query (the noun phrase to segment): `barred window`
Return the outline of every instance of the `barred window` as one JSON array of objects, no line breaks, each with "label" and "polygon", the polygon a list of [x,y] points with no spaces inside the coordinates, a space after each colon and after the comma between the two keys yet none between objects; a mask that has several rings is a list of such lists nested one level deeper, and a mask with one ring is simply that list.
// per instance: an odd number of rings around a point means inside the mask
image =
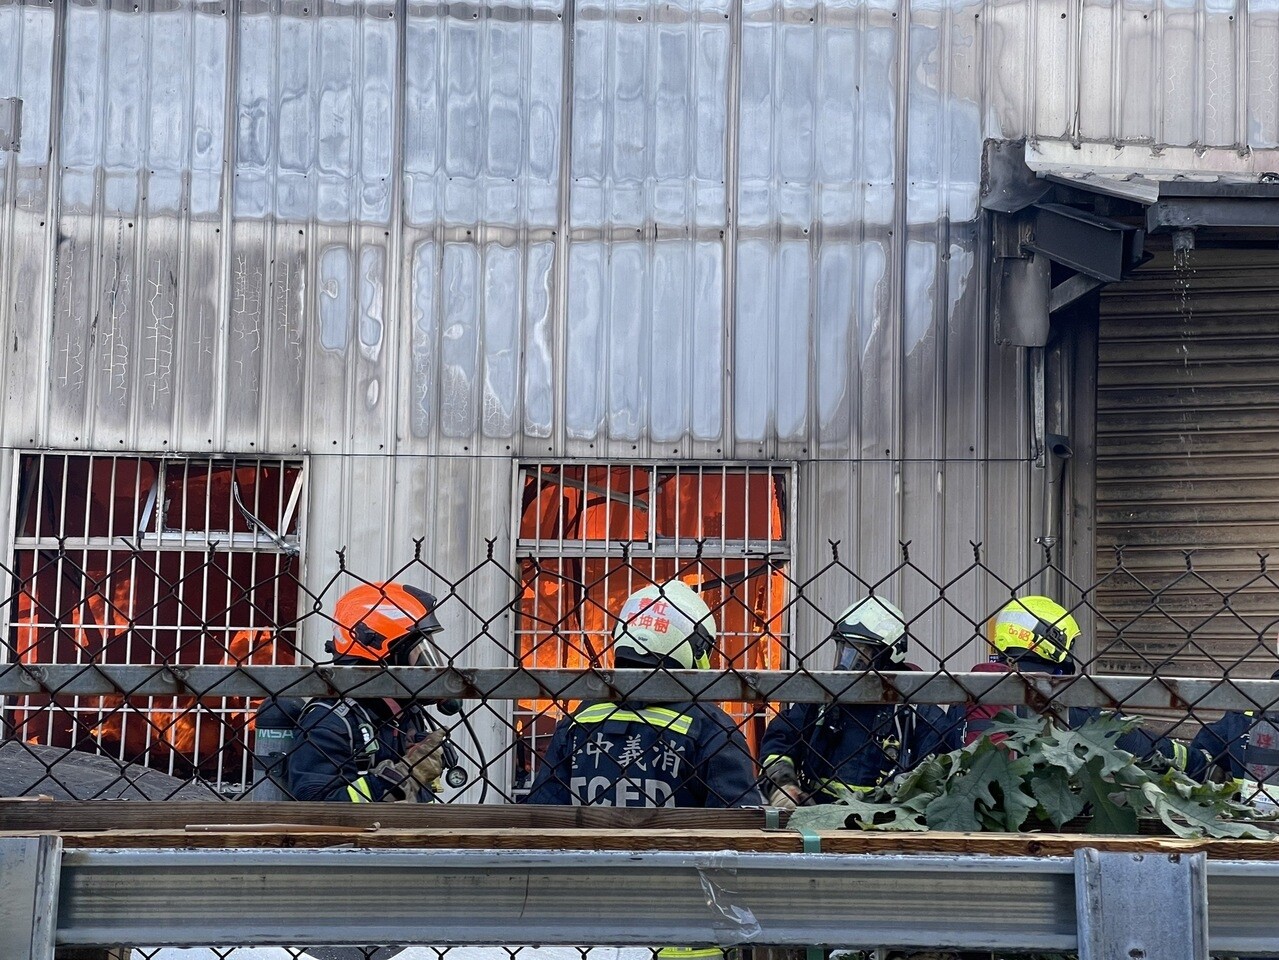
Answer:
[{"label": "barred window", "polygon": [[[207,460],[130,456],[36,453],[19,455],[17,470],[5,658],[25,662],[83,664],[89,673],[95,664],[295,664],[304,473],[301,463],[253,458]],[[22,696],[0,702],[5,737],[47,746],[88,750],[183,777],[198,777],[233,792],[249,781],[249,760],[245,741],[253,705],[244,698],[207,698],[197,704],[189,697],[136,696],[125,690],[114,696]]]},{"label": "barred window", "polygon": [[[789,642],[787,567],[791,560],[790,526],[793,473],[788,465],[718,465],[531,463],[520,467],[516,554],[522,589],[516,633],[517,664],[539,668],[612,666],[611,647],[615,615],[631,592],[652,584],[680,578],[699,591],[714,613],[718,631],[713,668],[784,669]],[[527,789],[558,718],[577,704],[525,699],[516,704],[516,792]],[[756,749],[767,719],[765,704],[723,704]]]}]

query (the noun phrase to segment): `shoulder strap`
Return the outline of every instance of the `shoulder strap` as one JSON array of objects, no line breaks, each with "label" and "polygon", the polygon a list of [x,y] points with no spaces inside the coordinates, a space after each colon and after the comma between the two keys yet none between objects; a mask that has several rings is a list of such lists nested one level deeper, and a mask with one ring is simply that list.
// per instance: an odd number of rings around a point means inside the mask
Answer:
[{"label": "shoulder strap", "polygon": [[903,752],[909,745],[913,750],[915,734],[921,722],[917,705],[913,703],[896,704],[894,712],[894,720],[898,730]]},{"label": "shoulder strap", "polygon": [[[371,756],[366,752],[363,739],[351,719],[353,712],[358,720],[368,724],[376,737],[376,725],[365,707],[355,699],[345,696],[338,703],[348,708],[343,711],[330,711],[342,721],[346,729],[347,738],[354,748],[354,760],[359,776],[366,776],[374,766],[375,755]],[[299,727],[304,716],[314,708],[321,706],[332,706],[328,701],[313,699],[304,706],[298,718]]]}]

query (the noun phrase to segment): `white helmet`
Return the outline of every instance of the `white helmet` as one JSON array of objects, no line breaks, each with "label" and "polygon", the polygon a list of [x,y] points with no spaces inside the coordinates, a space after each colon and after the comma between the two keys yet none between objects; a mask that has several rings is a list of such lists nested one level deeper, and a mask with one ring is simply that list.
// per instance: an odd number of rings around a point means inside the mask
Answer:
[{"label": "white helmet", "polygon": [[890,670],[899,668],[905,663],[907,646],[906,619],[901,610],[889,602],[872,596],[851,605],[833,626],[831,636],[837,643],[835,670],[868,669]]},{"label": "white helmet", "polygon": [[649,666],[708,669],[710,652],[715,643],[716,629],[711,612],[705,601],[684,582],[675,580],[665,584],[648,586],[632,594],[622,607],[613,633],[615,657]]}]

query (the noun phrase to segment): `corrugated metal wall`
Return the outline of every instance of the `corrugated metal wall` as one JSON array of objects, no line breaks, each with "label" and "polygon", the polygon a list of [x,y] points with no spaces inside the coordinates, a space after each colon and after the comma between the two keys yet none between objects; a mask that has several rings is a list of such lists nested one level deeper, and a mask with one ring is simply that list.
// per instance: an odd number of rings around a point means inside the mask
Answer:
[{"label": "corrugated metal wall", "polygon": [[[1115,547],[1121,545],[1125,573],[1109,576],[1098,594],[1100,647],[1106,671],[1149,672],[1151,663],[1175,662],[1177,675],[1218,675],[1224,666],[1253,655],[1252,673],[1268,677],[1273,669],[1274,632],[1279,620],[1271,575],[1262,574],[1261,559],[1279,539],[1275,507],[1279,492],[1279,383],[1279,251],[1198,249],[1178,271],[1166,255],[1141,271],[1133,281],[1110,288],[1103,299],[1099,349],[1097,507],[1098,570],[1116,566]],[[1221,610],[1225,593],[1232,616],[1210,616]]]},{"label": "corrugated metal wall", "polygon": [[[447,575],[483,559],[486,535],[508,554],[511,457],[791,459],[801,462],[797,573],[806,577],[840,539],[842,556],[872,580],[899,560],[899,540],[937,581],[966,567],[976,540],[1013,580],[1031,563],[1033,534],[1022,365],[1015,350],[993,348],[986,324],[978,199],[983,138],[1031,136],[1037,148],[1123,140],[1134,148],[1227,145],[1199,164],[1275,146],[1279,115],[1273,94],[1279,17],[1274,0],[1129,0],[1107,4],[1082,0],[742,0],[532,0],[500,4],[303,0],[0,3],[0,96],[23,98],[22,149],[0,154],[0,314],[6,446],[310,454],[309,565],[324,578],[340,545],[359,569],[385,568],[424,536],[427,556]],[[831,578],[809,588],[818,606],[840,608],[850,587]],[[937,596],[919,577],[897,592],[907,609]],[[488,611],[510,588],[497,580],[468,599]],[[920,627],[955,645],[954,625],[927,618]],[[961,606],[982,606],[984,586],[962,585]]]}]

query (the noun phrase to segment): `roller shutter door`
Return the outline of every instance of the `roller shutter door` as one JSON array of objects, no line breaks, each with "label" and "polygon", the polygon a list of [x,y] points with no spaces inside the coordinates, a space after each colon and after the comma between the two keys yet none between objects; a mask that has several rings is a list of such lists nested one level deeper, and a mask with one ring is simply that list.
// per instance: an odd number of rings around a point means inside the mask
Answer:
[{"label": "roller shutter door", "polygon": [[[1279,318],[1279,251],[1206,250],[1194,252],[1190,272],[1175,270],[1170,255],[1159,256],[1130,282],[1110,287],[1103,296],[1098,350],[1096,511],[1097,575],[1104,580],[1096,592],[1098,672],[1147,673],[1155,665],[1165,674],[1267,676],[1276,668],[1275,634],[1279,621]],[[1118,546],[1122,548],[1122,567],[1115,566]],[[1265,573],[1259,555],[1270,554]]]}]

